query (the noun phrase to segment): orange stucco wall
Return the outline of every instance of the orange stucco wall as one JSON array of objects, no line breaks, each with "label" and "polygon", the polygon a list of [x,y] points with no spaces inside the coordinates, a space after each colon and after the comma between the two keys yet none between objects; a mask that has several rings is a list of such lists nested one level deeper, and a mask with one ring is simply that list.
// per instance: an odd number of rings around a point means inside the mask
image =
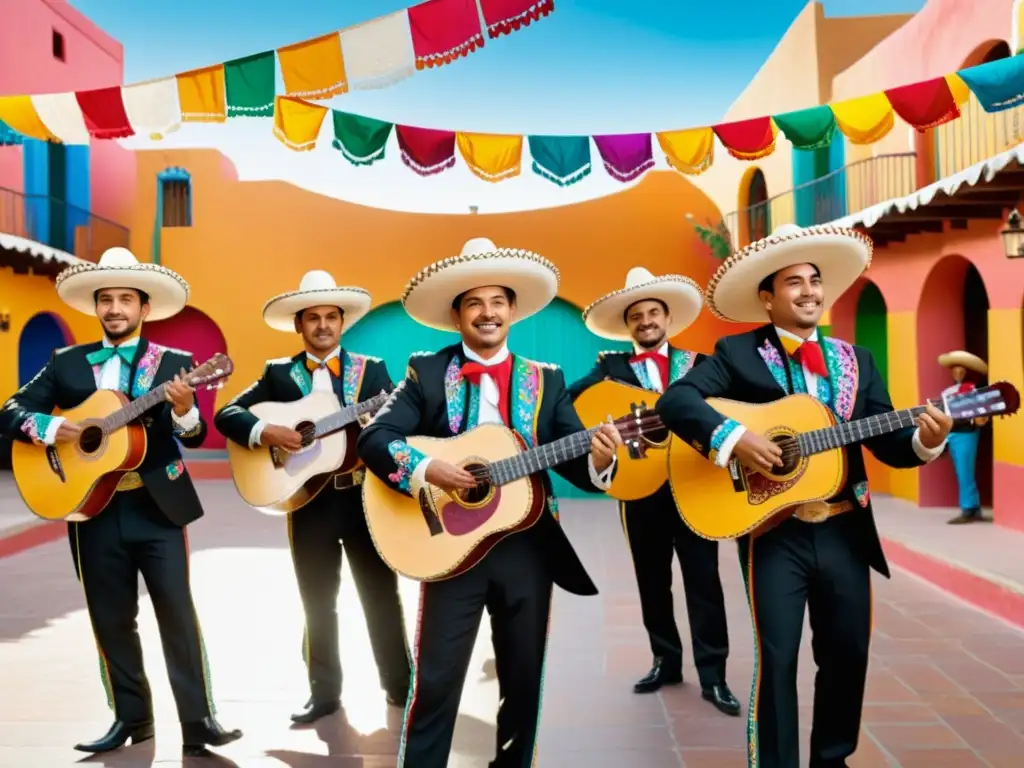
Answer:
[{"label": "orange stucco wall", "polygon": [[[363,286],[372,293],[375,306],[398,299],[407,281],[427,263],[457,253],[468,238],[486,235],[498,244],[529,248],[551,259],[561,269],[561,298],[582,307],[601,295],[622,286],[628,268],[641,264],[655,273],[684,273],[704,285],[718,262],[700,242],[684,214],[691,213],[698,220],[720,216],[712,202],[685,178],[672,172],[650,173],[640,184],[615,195],[575,205],[519,213],[484,215],[423,215],[373,209],[314,194],[282,182],[239,182],[233,169],[218,152],[204,150],[160,151],[138,152],[139,178],[136,215],[132,227],[133,249],[140,258],[149,258],[153,240],[157,172],[169,166],[183,167],[191,174],[193,189],[193,227],[161,229],[161,262],[185,276],[192,285],[191,304],[212,318],[223,331],[237,371],[220,396],[222,402],[257,377],[266,358],[294,353],[295,338],[266,328],[261,319],[262,305],[273,295],[296,288],[303,272],[317,267],[331,271],[338,282]],[[718,336],[744,328],[716,321],[705,311],[697,323],[681,335],[678,343],[709,353]]]}]

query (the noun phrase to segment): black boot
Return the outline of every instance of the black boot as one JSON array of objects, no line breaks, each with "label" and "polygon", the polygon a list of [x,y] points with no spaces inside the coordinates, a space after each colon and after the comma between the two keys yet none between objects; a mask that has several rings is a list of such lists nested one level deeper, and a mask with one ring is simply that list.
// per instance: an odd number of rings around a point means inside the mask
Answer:
[{"label": "black boot", "polygon": [[305,705],[302,711],[291,715],[291,720],[298,724],[307,725],[312,723],[325,716],[333,714],[340,709],[340,701],[337,699],[317,702],[310,698]]},{"label": "black boot", "polygon": [[152,739],[154,735],[154,727],[152,721],[132,724],[126,723],[120,720],[116,720],[106,734],[95,742],[78,744],[74,746],[74,750],[91,753],[100,753],[115,750],[123,746],[130,740],[133,745]]},{"label": "black boot", "polygon": [[718,710],[725,714],[733,716],[738,716],[741,710],[741,706],[725,682],[702,689],[702,697],[713,704]]},{"label": "black boot", "polygon": [[633,689],[635,693],[649,693],[657,691],[664,685],[682,684],[683,680],[681,669],[681,663],[672,663],[661,657],[655,657],[651,669],[645,676],[635,683]]},{"label": "black boot", "polygon": [[200,757],[209,754],[206,747],[210,746],[219,747],[240,739],[243,734],[240,729],[225,730],[213,716],[209,715],[204,720],[184,723],[180,724],[182,728],[183,755],[187,757]]}]

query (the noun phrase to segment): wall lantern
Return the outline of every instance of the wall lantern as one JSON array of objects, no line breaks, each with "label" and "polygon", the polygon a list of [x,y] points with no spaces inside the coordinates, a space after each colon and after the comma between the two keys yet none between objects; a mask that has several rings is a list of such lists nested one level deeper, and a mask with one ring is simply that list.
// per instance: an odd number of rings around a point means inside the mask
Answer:
[{"label": "wall lantern", "polygon": [[1017,258],[1024,257],[1024,227],[1022,227],[1022,222],[1020,213],[1015,208],[1007,217],[1006,228],[1001,233],[1004,245],[1004,250],[1007,258]]}]

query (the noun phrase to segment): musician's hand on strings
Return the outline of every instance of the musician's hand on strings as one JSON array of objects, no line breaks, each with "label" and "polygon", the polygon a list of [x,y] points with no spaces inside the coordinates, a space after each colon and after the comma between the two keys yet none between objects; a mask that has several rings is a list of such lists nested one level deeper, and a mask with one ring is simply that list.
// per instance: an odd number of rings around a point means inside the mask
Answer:
[{"label": "musician's hand on strings", "polygon": [[277,425],[266,425],[260,435],[260,444],[272,447],[277,447],[293,453],[299,451],[302,447],[302,435],[297,431],[288,427]]},{"label": "musician's hand on strings", "polygon": [[82,427],[65,419],[59,426],[55,436],[55,443],[69,443],[77,440],[82,431]]},{"label": "musician's hand on strings", "polygon": [[461,489],[471,489],[477,486],[477,481],[473,474],[467,470],[438,459],[431,459],[424,476],[426,482],[444,491],[450,492]]},{"label": "musician's hand on strings", "polygon": [[929,403],[925,411],[917,417],[916,421],[919,431],[919,439],[922,446],[928,449],[935,449],[945,440],[951,430],[953,422],[950,416]]},{"label": "musician's hand on strings", "polygon": [[605,471],[611,464],[616,454],[617,447],[622,444],[621,436],[616,428],[610,423],[602,423],[591,439],[591,453],[595,471],[599,474]]},{"label": "musician's hand on strings", "polygon": [[193,390],[185,380],[187,373],[183,367],[179,373],[168,385],[166,392],[166,400],[172,404],[174,412],[178,417],[183,417],[191,410],[195,403]]},{"label": "musician's hand on strings", "polygon": [[739,439],[733,449],[733,455],[742,463],[749,468],[759,470],[770,470],[774,467],[782,467],[784,464],[782,460],[782,450],[780,446],[764,437],[747,430]]}]

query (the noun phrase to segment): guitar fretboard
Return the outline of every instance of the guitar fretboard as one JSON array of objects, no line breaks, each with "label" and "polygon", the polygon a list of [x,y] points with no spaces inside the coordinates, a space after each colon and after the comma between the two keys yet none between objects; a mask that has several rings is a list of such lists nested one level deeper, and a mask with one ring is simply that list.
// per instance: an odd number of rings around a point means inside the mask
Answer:
[{"label": "guitar fretboard", "polygon": [[111,433],[125,426],[151,408],[165,401],[168,382],[166,382],[151,390],[144,395],[134,400],[106,417],[101,421],[100,426],[104,433]]},{"label": "guitar fretboard", "polygon": [[365,414],[374,412],[380,408],[389,397],[389,393],[383,392],[365,401],[343,407],[339,412],[323,418],[315,423],[314,439],[333,433],[349,425]]},{"label": "guitar fretboard", "polygon": [[567,462],[589,453],[592,437],[600,427],[594,427],[590,429],[574,433],[549,443],[524,451],[513,456],[490,463],[489,469],[490,480],[496,485],[504,485],[536,473]]},{"label": "guitar fretboard", "polygon": [[[925,404],[911,408],[888,412],[799,434],[796,438],[801,455],[808,456],[839,448],[908,427],[913,427],[918,416],[926,410]],[[943,406],[942,400],[930,400],[930,404],[942,410]]]}]

